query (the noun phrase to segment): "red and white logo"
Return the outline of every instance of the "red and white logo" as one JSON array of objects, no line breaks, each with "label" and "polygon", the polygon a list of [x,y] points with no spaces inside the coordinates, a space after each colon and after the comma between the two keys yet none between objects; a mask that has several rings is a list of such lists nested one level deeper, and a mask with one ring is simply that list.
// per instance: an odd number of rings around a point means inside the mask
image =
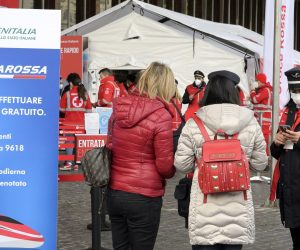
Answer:
[{"label": "red and white logo", "polygon": [[83,105],[83,100],[77,96],[76,96],[72,99],[72,103],[73,107],[78,108],[82,107]]}]

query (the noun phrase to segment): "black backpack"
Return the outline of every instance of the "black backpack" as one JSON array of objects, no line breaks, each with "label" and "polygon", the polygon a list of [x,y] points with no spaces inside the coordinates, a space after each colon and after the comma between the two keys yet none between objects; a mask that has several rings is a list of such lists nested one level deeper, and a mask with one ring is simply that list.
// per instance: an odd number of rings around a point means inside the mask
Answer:
[{"label": "black backpack", "polygon": [[173,131],[173,149],[174,155],[177,149],[178,143],[178,141],[180,136],[183,128],[185,124],[185,120],[181,113],[181,112],[173,101],[172,99],[171,102],[174,106],[176,110],[180,116],[181,120],[181,124],[180,125],[176,131]]},{"label": "black backpack", "polygon": [[97,148],[95,148],[88,151],[87,151],[81,161],[81,164],[85,180],[89,184],[94,187],[104,187],[108,185],[110,177],[110,170],[112,157],[112,153],[110,149],[105,146]]}]

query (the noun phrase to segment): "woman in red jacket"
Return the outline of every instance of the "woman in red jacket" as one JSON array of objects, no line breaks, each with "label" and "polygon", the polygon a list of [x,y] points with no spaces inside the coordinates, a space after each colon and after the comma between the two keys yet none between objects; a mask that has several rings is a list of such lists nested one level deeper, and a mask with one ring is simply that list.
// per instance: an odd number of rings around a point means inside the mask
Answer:
[{"label": "woman in red jacket", "polygon": [[112,130],[111,145],[113,156],[111,170],[110,188],[108,192],[108,210],[112,225],[113,249],[153,250],[159,226],[162,203],[162,197],[165,191],[166,178],[171,178],[175,172],[173,165],[172,113],[168,108],[168,104],[175,92],[174,76],[170,68],[163,64],[154,62],[143,72],[137,86],[140,92],[124,97],[115,98],[113,106],[113,113],[111,118]]}]

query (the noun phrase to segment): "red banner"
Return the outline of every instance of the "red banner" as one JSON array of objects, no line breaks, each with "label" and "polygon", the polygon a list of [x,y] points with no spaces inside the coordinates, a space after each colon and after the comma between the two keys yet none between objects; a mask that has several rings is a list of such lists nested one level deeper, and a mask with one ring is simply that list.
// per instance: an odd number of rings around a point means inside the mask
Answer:
[{"label": "red banner", "polygon": [[82,79],[82,59],[83,61],[82,54],[82,37],[80,36],[62,36],[61,39],[61,57],[60,76],[65,79],[66,79],[69,73],[74,73],[74,72],[79,74]]},{"label": "red banner", "polygon": [[19,8],[19,0],[0,0],[0,6],[2,6],[10,8]]},{"label": "red banner", "polygon": [[80,162],[82,157],[85,155],[85,152],[93,148],[105,146],[107,139],[107,135],[91,135],[85,134],[83,135],[75,135],[76,137],[76,162]]}]

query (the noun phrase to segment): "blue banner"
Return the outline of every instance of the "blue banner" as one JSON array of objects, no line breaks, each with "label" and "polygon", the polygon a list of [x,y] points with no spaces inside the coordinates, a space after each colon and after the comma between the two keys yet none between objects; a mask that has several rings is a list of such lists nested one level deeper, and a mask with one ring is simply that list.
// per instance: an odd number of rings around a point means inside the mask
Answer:
[{"label": "blue banner", "polygon": [[[58,128],[59,84],[59,72],[60,52],[59,48],[19,48],[0,47],[0,117],[1,121],[0,132],[0,249],[43,249],[52,250],[56,249],[57,221],[57,212]],[[37,40],[38,30],[26,30],[12,31],[7,28],[0,28],[0,45],[3,40],[12,39],[17,40],[30,38]],[[1,37],[2,32],[11,34]],[[52,39],[50,34],[47,39]],[[16,14],[10,18],[15,18]],[[54,39],[59,40],[59,36]],[[22,44],[27,44],[23,40]],[[10,33],[14,32],[14,36]]]}]

